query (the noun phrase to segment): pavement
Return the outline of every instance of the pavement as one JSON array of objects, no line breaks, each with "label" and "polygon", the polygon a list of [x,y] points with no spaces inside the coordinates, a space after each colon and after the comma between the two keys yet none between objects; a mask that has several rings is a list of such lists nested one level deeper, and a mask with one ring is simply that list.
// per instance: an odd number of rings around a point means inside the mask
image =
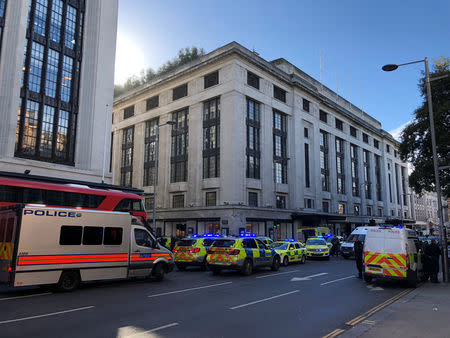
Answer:
[{"label": "pavement", "polygon": [[226,271],[217,276],[208,271],[193,268],[183,272],[174,270],[163,282],[151,282],[147,280],[129,280],[89,283],[70,293],[55,293],[51,290],[38,288],[20,289],[0,288],[0,337],[6,337],[183,337],[259,337],[323,337],[338,329],[342,332],[350,328],[346,323],[360,317],[372,309],[391,301],[409,291],[403,283],[367,284],[356,277],[355,261],[332,257],[330,261],[309,260],[304,264],[293,264],[274,272],[269,269],[260,269],[247,278],[234,271]]},{"label": "pavement", "polygon": [[425,283],[419,287],[372,315],[367,317],[349,330],[339,335],[340,338],[369,337],[425,337],[429,338],[446,337],[450,337],[450,284],[443,284]]}]

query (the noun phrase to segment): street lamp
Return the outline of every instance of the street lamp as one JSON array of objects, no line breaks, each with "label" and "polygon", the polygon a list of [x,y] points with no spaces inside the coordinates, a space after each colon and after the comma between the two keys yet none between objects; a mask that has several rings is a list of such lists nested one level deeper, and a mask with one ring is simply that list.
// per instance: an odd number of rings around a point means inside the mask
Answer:
[{"label": "street lamp", "polygon": [[161,126],[168,125],[172,125],[172,126],[176,124],[176,122],[172,121],[168,121],[160,125],[158,124],[157,123],[155,130],[155,168],[154,172],[153,189],[153,222],[154,234],[156,237],[156,208],[157,184],[158,168],[159,146],[159,129]]},{"label": "street lamp", "polygon": [[[400,66],[424,62],[425,65],[427,96],[430,124],[430,129],[432,145],[434,173],[436,189],[438,201],[438,214],[440,226],[440,242],[442,250],[443,282],[448,282],[447,242],[446,237],[446,233],[444,230],[444,226],[442,210],[441,192],[439,176],[439,172],[437,158],[435,134],[431,90],[429,69],[427,56],[425,59],[406,63],[397,65],[398,64],[387,64],[382,67],[382,71],[394,71]],[[432,80],[440,79],[444,77],[437,77]]]}]

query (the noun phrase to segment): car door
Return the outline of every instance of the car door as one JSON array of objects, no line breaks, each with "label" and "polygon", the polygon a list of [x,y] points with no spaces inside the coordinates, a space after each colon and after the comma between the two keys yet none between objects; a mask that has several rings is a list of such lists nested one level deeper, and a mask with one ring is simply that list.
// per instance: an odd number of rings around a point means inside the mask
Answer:
[{"label": "car door", "polygon": [[297,261],[301,261],[302,257],[304,253],[302,249],[304,247],[303,245],[299,243],[295,243],[295,247],[297,254],[296,252]]},{"label": "car door", "polygon": [[272,252],[270,248],[264,243],[260,240],[256,240],[256,243],[257,241],[259,251],[261,264],[266,265],[271,265],[272,261]]},{"label": "car door", "polygon": [[132,231],[131,252],[130,265],[130,276],[148,276],[150,273],[153,266],[153,261],[152,252],[156,244],[153,238],[147,230],[139,228],[133,228]]}]

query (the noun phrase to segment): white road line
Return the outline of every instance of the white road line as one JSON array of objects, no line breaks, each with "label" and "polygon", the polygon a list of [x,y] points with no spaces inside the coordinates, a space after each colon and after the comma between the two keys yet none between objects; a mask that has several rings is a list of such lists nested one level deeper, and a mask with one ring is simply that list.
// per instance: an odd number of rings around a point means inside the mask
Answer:
[{"label": "white road line", "polygon": [[28,295],[12,297],[2,298],[0,298],[0,301],[2,301],[16,299],[26,298],[40,296],[48,295],[53,294],[50,292],[48,293],[44,293]]},{"label": "white road line", "polygon": [[93,306],[89,306],[85,307],[73,309],[62,311],[51,313],[40,315],[15,319],[3,321],[0,321],[0,324],[5,324],[9,323],[22,321],[39,318],[52,316],[61,314],[68,313],[72,312],[85,310],[90,309],[95,307]]},{"label": "white road line", "polygon": [[260,279],[258,278],[263,278],[275,276],[280,275],[287,274],[295,272],[298,272],[302,270],[293,270],[291,271],[278,273],[272,274],[268,274],[256,277],[256,278]]},{"label": "white road line", "polygon": [[346,277],[330,281],[323,283],[319,284],[322,285],[320,286],[325,285],[336,282],[347,279],[352,278],[357,278],[354,276],[349,276],[347,277]]},{"label": "white road line", "polygon": [[248,306],[262,302],[274,299],[288,295],[298,292],[299,292],[299,290],[295,290],[287,293],[282,294],[267,298],[259,300],[244,304],[232,307],[229,309],[233,310],[244,307]]},{"label": "white road line", "polygon": [[170,324],[169,324],[162,326],[146,331],[140,332],[131,335],[127,335],[120,338],[123,338],[138,337],[142,335],[146,335],[146,334],[158,331],[164,329],[179,325],[179,323],[172,323]]},{"label": "white road line", "polygon": [[225,283],[221,283],[209,285],[198,287],[191,288],[180,290],[163,293],[155,294],[147,296],[150,298],[167,295],[185,292],[207,288],[208,288],[225,285],[233,283],[231,282],[223,282]]}]

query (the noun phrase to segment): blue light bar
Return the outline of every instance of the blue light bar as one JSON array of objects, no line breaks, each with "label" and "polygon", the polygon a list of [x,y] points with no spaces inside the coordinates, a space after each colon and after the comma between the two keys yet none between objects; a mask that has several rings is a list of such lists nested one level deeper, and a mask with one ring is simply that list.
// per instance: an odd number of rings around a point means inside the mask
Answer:
[{"label": "blue light bar", "polygon": [[242,233],[241,232],[240,237],[256,237],[256,234],[250,233]]},{"label": "blue light bar", "polygon": [[324,237],[320,235],[318,236],[316,237],[318,238],[322,238]]},{"label": "blue light bar", "polygon": [[214,234],[214,237],[221,237],[221,235],[219,234]]},{"label": "blue light bar", "polygon": [[295,242],[295,239],[285,239],[285,242]]}]

